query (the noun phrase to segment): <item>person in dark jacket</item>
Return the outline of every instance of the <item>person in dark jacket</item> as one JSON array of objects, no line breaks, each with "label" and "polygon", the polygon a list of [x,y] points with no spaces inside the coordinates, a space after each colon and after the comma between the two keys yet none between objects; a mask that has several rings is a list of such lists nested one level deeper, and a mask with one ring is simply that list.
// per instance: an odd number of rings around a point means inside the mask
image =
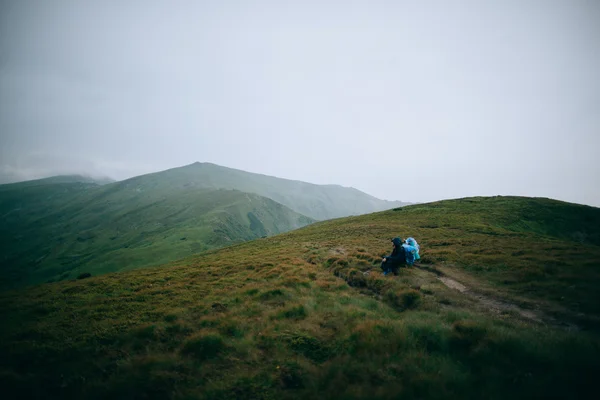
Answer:
[{"label": "person in dark jacket", "polygon": [[381,267],[384,272],[384,276],[391,272],[395,275],[397,275],[400,266],[406,263],[406,256],[405,251],[402,245],[402,238],[396,237],[391,240],[393,244],[393,250],[391,254],[383,258],[382,261]]}]

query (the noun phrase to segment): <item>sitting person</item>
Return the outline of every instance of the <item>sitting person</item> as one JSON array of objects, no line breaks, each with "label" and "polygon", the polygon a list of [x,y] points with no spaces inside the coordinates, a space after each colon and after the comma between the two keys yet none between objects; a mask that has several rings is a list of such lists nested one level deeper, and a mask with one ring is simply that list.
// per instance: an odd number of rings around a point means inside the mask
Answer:
[{"label": "sitting person", "polygon": [[406,252],[402,244],[402,240],[398,237],[396,237],[391,240],[393,244],[393,250],[391,254],[383,258],[382,261],[381,267],[384,272],[384,276],[391,272],[395,275],[398,275],[398,271],[400,266],[406,263]]}]

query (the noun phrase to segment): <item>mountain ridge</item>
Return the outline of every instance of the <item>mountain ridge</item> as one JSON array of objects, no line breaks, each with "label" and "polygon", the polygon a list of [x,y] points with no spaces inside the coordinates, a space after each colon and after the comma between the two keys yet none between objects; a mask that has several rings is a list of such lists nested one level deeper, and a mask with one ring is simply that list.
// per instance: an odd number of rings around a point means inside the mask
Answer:
[{"label": "mountain ridge", "polygon": [[159,264],[214,248],[292,230],[314,222],[316,216],[326,219],[373,212],[385,208],[391,209],[404,203],[383,201],[358,190],[337,185],[317,185],[222,167],[215,164],[199,163],[138,176],[121,181],[107,183],[79,175],[59,176],[25,182],[0,185],[0,248],[3,252],[0,262],[0,287],[10,287],[72,278],[81,273],[97,274]]},{"label": "mountain ridge", "polygon": [[[380,211],[410,204],[413,204],[396,200],[383,200],[355,188],[334,184],[315,184],[299,180],[278,177],[231,168],[208,162],[197,162],[191,164],[150,173],[140,175],[111,183],[119,183],[132,184],[142,179],[147,180],[153,176],[170,174],[182,185],[190,187],[198,187],[218,189],[232,189],[257,194],[271,199],[286,206],[299,213],[317,220],[323,220]],[[101,184],[105,181],[78,175],[52,177],[36,180],[5,184],[10,185],[18,184],[29,185],[47,183],[78,177],[80,182]],[[177,187],[174,183],[171,187]]]},{"label": "mountain ridge", "polygon": [[75,277],[81,273],[98,274],[160,264],[213,248],[288,231],[314,221],[266,197],[234,190],[212,189],[183,190],[173,193],[160,188],[143,190],[119,182],[102,186],[76,182],[54,184],[30,185],[0,191],[0,247],[2,254],[0,261],[0,285],[3,289],[54,280],[62,280]]},{"label": "mountain ridge", "polygon": [[[218,188],[233,189],[255,193],[272,199],[302,214],[317,220],[323,220],[380,211],[410,204],[399,201],[382,200],[361,191],[355,188],[338,185],[320,185],[301,181],[275,177],[263,174],[252,173],[211,163],[204,163],[196,162],[189,165],[169,169],[158,173],[186,176],[189,185]],[[129,180],[140,178],[135,176]],[[141,175],[146,176],[153,174]]]},{"label": "mountain ridge", "polygon": [[114,179],[107,177],[98,178],[80,174],[70,174],[68,175],[55,175],[43,178],[20,181],[4,183],[0,183],[0,188],[5,187],[14,187],[18,186],[22,187],[39,185],[63,183],[86,183],[95,184],[99,186],[116,182]]}]

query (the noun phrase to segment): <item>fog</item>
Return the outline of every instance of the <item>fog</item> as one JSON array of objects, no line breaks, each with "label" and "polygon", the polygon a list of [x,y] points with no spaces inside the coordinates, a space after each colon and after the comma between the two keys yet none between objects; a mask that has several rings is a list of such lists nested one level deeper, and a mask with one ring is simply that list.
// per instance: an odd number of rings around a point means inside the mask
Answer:
[{"label": "fog", "polygon": [[600,206],[600,75],[600,2],[592,0],[414,1],[168,1],[0,0],[0,183],[71,173],[118,179],[204,161],[253,172],[321,184],[333,183],[354,187],[383,199],[419,202],[476,195],[513,195],[540,196]]}]

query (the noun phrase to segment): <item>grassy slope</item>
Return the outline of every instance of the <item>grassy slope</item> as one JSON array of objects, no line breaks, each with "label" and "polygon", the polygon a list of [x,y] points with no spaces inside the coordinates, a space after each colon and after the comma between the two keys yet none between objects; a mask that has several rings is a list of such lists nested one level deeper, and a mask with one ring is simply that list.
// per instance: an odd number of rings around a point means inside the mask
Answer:
[{"label": "grassy slope", "polygon": [[[311,216],[320,219],[370,212],[399,206],[404,203],[380,200],[354,189],[331,185],[316,185],[250,173],[209,164],[195,164],[110,184],[79,176],[63,176],[0,186],[0,289],[71,278],[81,273],[97,274],[163,263],[209,249],[294,229],[312,222]],[[255,195],[228,192],[220,189],[235,189]]]},{"label": "grassy slope", "polygon": [[240,190],[244,192],[255,193],[272,199],[303,215],[319,220],[362,214],[394,208],[407,204],[397,201],[389,201],[381,200],[355,189],[334,185],[319,185],[267,176],[224,167],[208,163],[196,163],[180,168],[176,168],[160,173],[174,177],[170,180],[175,184],[184,183],[198,187],[223,188]]},{"label": "grassy slope", "polygon": [[33,186],[39,186],[55,184],[62,184],[71,183],[86,184],[94,186],[101,186],[105,184],[113,183],[115,181],[108,178],[102,178],[98,179],[79,175],[60,175],[47,178],[37,179],[13,183],[3,184],[0,185],[0,191],[13,190],[16,188],[23,188]]},{"label": "grassy slope", "polygon": [[164,263],[212,248],[287,231],[306,225],[313,221],[269,199],[237,191],[165,187],[160,185],[160,180],[147,181],[142,179],[99,186],[86,183],[52,183],[44,182],[0,186],[0,213],[3,222],[0,231],[0,242],[3,260],[0,270],[0,288],[16,287],[28,284],[72,278],[84,272],[97,274]]},{"label": "grassy slope", "polygon": [[[303,229],[210,252],[158,268],[138,270],[79,281],[52,284],[0,295],[0,306],[3,328],[0,339],[0,379],[6,392],[47,397],[80,398],[319,398],[579,398],[594,390],[600,347],[594,318],[600,313],[598,298],[600,248],[596,242],[580,243],[581,231],[589,238],[597,237],[599,210],[540,199],[480,198],[415,206],[393,211],[314,224]],[[443,286],[432,273],[417,269],[403,270],[398,278],[385,278],[376,271],[381,255],[389,251],[389,236],[413,234],[423,245],[423,259],[435,267],[478,283],[498,296],[521,299],[525,305],[564,309],[561,318],[576,318],[584,331],[569,332],[524,321],[512,312],[492,315],[475,300]],[[513,221],[516,216],[531,209],[546,210],[548,217],[560,208],[567,225],[555,219],[537,222],[533,233]],[[584,319],[566,311],[570,308],[587,313]],[[368,278],[359,272],[374,267]]]}]

